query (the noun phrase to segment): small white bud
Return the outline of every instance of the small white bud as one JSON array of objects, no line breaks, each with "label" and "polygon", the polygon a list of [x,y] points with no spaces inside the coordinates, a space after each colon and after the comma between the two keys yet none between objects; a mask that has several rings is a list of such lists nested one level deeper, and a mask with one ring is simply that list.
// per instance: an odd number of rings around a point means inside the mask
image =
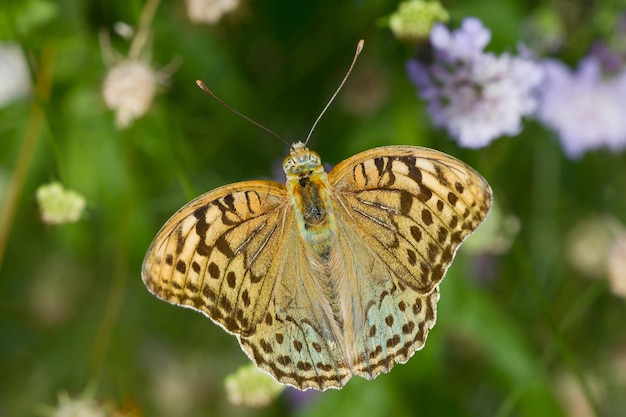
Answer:
[{"label": "small white bud", "polygon": [[232,12],[238,8],[239,4],[239,0],[186,0],[188,17],[192,22],[197,23],[216,24],[225,15]]},{"label": "small white bud", "polygon": [[615,238],[609,250],[607,264],[607,268],[609,284],[610,289],[615,295],[626,299],[626,233],[624,232]]},{"label": "small white bud", "polygon": [[116,113],[116,125],[120,128],[126,128],[136,119],[144,115],[149,110],[156,92],[157,78],[156,72],[151,68],[149,64],[141,60],[125,60],[120,62],[110,69],[104,81],[102,89],[104,100],[107,106]]}]

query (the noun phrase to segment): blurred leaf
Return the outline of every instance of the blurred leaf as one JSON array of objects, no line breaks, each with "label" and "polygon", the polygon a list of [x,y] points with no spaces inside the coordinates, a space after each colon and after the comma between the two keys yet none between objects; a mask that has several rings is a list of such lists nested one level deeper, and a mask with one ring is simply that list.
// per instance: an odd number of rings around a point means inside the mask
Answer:
[{"label": "blurred leaf", "polygon": [[24,0],[22,1],[8,0],[0,8],[0,10],[5,18],[0,23],[0,39],[11,40],[18,34],[22,36],[26,35],[50,22],[58,16],[59,10],[58,4],[51,0]]}]

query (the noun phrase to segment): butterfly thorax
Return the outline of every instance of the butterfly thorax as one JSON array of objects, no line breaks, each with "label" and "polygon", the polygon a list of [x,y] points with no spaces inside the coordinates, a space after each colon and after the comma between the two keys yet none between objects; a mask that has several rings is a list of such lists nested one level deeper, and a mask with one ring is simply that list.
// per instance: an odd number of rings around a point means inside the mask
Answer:
[{"label": "butterfly thorax", "polygon": [[301,236],[309,244],[311,249],[324,260],[328,259],[331,243],[336,229],[334,217],[330,208],[330,191],[327,173],[325,172],[318,154],[309,150],[302,142],[293,144],[290,156],[285,159],[283,167],[287,177],[286,184],[291,205],[297,218]]}]

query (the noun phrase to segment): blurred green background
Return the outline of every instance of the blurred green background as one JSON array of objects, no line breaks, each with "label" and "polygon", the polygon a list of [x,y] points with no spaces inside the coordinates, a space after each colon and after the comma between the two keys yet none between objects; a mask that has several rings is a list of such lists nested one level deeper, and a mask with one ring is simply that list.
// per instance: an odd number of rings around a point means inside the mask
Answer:
[{"label": "blurred green background", "polygon": [[[517,138],[502,138],[481,151],[464,149],[433,127],[404,70],[415,49],[397,41],[381,23],[399,4],[393,1],[245,1],[213,26],[191,23],[182,0],[162,0],[149,26],[150,36],[140,55],[164,76],[149,112],[126,129],[116,128],[114,115],[102,101],[101,86],[111,64],[103,59],[102,39],[108,34],[119,61],[131,44],[112,30],[118,21],[137,27],[144,4],[141,0],[3,0],[0,10],[0,39],[23,46],[38,94],[0,108],[0,202],[5,216],[0,246],[5,251],[0,269],[0,416],[26,416],[50,413],[59,395],[82,396],[145,416],[274,415],[321,416],[546,416],[585,415],[626,416],[626,309],[624,299],[612,294],[602,271],[591,281],[567,262],[567,250],[575,225],[595,215],[611,216],[612,222],[626,223],[626,156],[597,150],[574,162],[565,158],[553,133],[530,120]],[[343,390],[300,395],[289,389],[267,407],[256,409],[231,405],[226,398],[222,380],[248,360],[233,338],[200,314],[161,302],[147,291],[140,278],[141,259],[155,234],[172,213],[193,197],[221,185],[252,178],[280,178],[280,165],[287,151],[284,144],[223,108],[194,84],[200,78],[226,102],[291,141],[302,139],[344,75],[360,38],[366,46],[349,81],[312,136],[310,146],[331,166],[358,152],[380,145],[407,144],[433,147],[460,158],[480,171],[492,185],[502,221],[494,227],[506,244],[494,253],[488,243],[495,235],[477,237],[473,248],[461,249],[441,287],[438,320],[425,347],[408,362],[370,382],[354,377]],[[477,1],[445,1],[454,25],[467,16],[478,16],[493,33],[490,51],[514,51],[518,40],[539,48],[550,30],[537,30],[547,19],[548,29],[559,27],[562,44],[553,53],[573,66],[595,41],[611,35],[617,12],[626,7],[625,1]],[[41,222],[35,193],[38,186],[57,180],[86,197],[87,207],[80,221],[60,227]],[[15,178],[22,179],[16,190],[8,191]]]}]

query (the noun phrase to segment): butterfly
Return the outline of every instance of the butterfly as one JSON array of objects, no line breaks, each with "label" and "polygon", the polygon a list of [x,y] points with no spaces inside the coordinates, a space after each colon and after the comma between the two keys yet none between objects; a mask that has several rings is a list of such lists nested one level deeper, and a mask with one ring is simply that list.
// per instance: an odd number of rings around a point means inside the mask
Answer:
[{"label": "butterfly", "polygon": [[407,360],[424,345],[428,333],[435,323],[440,283],[461,242],[480,225],[489,212],[493,193],[484,178],[468,165],[440,151],[416,146],[385,146],[361,152],[341,162],[326,174],[319,156],[300,141],[291,146],[290,154],[283,163],[287,184],[262,180],[239,182],[211,190],[185,205],[166,222],[148,249],[142,268],[142,279],[149,290],[162,300],[199,311],[237,338],[243,350],[257,366],[280,382],[302,389],[341,388],[355,374],[370,380]]}]

